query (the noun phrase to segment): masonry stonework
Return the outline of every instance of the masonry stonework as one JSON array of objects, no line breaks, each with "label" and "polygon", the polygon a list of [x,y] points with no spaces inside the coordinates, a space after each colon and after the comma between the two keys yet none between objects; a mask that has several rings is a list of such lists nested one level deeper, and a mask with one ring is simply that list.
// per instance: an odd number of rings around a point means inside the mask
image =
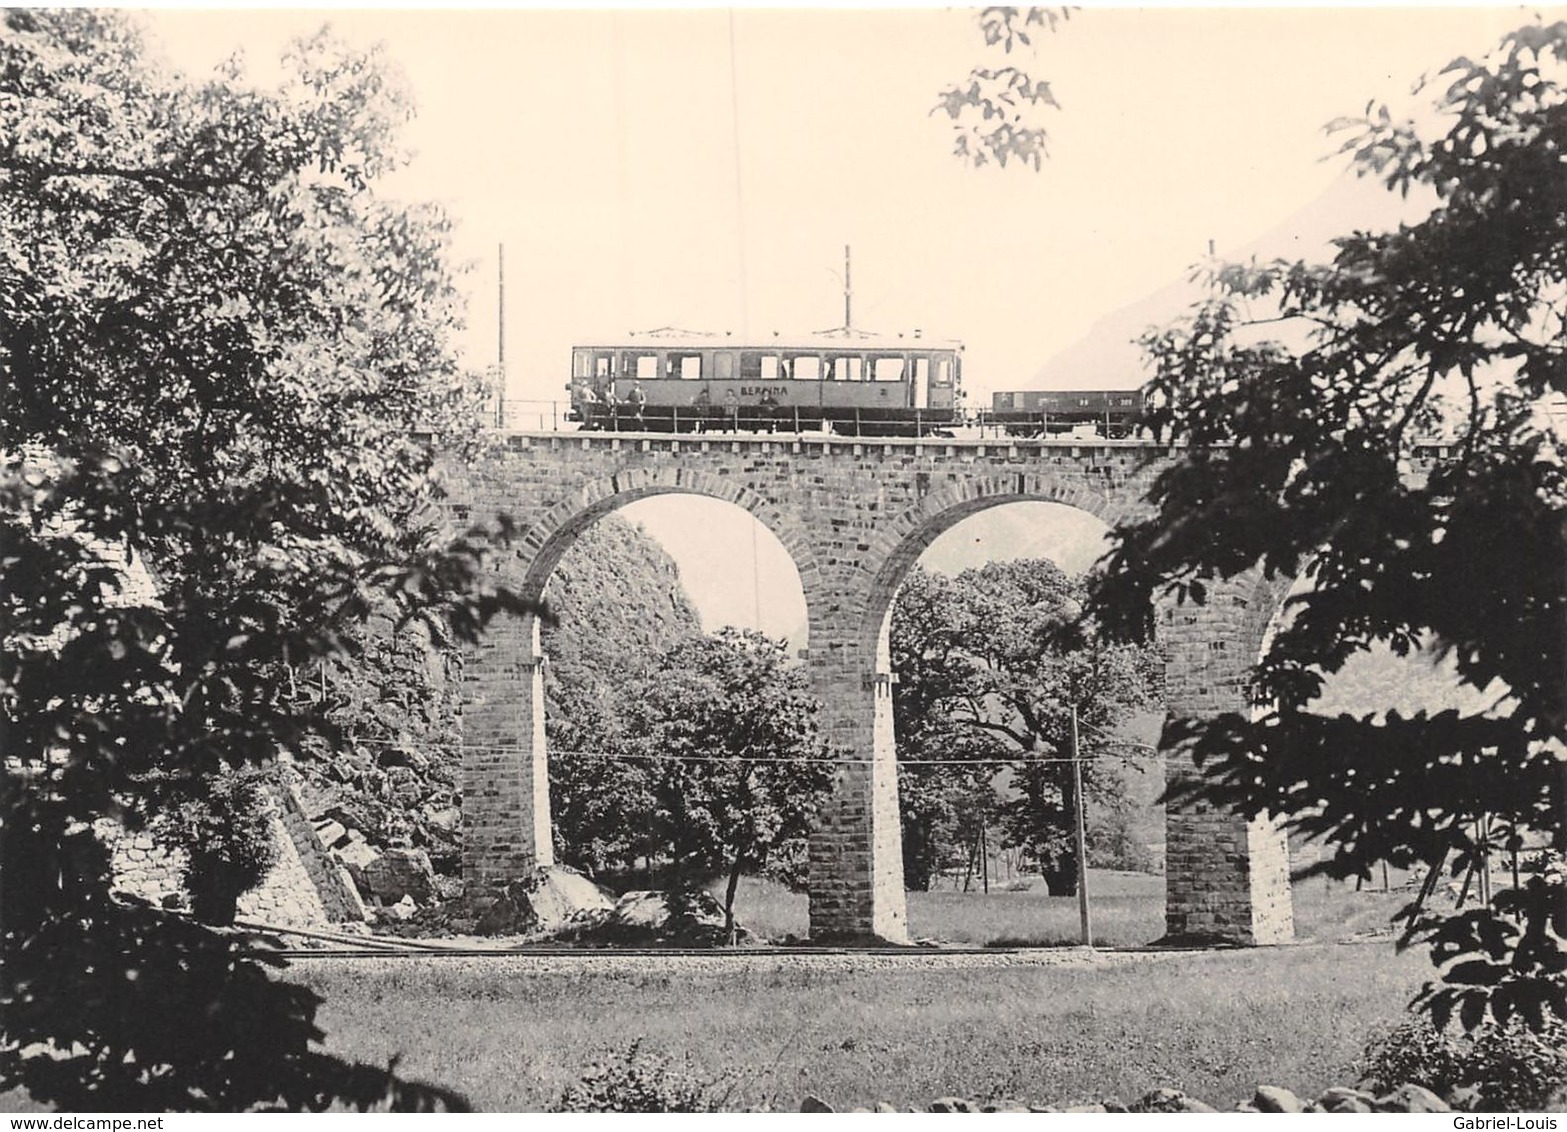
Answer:
[{"label": "masonry stonework", "polygon": [[[331,856],[305,812],[290,775],[285,770],[279,783],[268,788],[269,825],[279,858],[260,884],[240,897],[237,910],[239,918],[278,926],[312,928],[366,921],[366,912],[352,881]],[[114,889],[160,906],[184,907],[189,903],[184,884],[186,857],[182,851],[161,846],[147,830],[129,832],[108,820],[98,826],[100,836],[110,844]]]},{"label": "masonry stonework", "polygon": [[[1087,511],[1109,524],[1149,513],[1147,487],[1171,453],[1136,441],[873,439],[755,435],[650,436],[565,433],[507,435],[487,463],[452,470],[454,520],[506,512],[518,523],[519,538],[498,568],[527,597],[540,598],[551,572],[577,535],[609,511],[651,494],[690,493],[727,500],[765,524],[794,558],[808,609],[808,670],[828,737],[844,755],[832,798],[819,816],[810,851],[810,913],[812,938],[907,940],[886,630],[892,600],[908,569],[937,536],[961,520],[993,506],[1020,501],[1056,502]],[[552,860],[538,626],[531,616],[495,625],[465,664],[464,879],[470,899],[482,906],[501,886]],[[1272,824],[1195,807],[1172,807],[1168,815],[1167,920],[1170,933],[1260,943],[1284,941],[1292,935],[1286,847]],[[1208,604],[1161,609],[1172,712],[1207,714],[1245,708],[1245,680],[1281,594],[1254,581],[1217,589]],[[1170,757],[1168,775],[1194,773]]]}]

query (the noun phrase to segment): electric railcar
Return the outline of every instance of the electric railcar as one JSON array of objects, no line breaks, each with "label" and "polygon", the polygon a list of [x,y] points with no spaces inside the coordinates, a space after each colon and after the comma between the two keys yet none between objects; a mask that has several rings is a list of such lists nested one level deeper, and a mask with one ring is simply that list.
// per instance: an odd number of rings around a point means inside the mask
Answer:
[{"label": "electric railcar", "polygon": [[1093,426],[1099,435],[1114,438],[1129,436],[1135,425],[1135,419],[1144,408],[1144,395],[1141,390],[1065,390],[998,392],[994,394],[989,423],[1005,430],[1009,435],[1042,437],[1072,431],[1082,426]]},{"label": "electric railcar", "polygon": [[962,346],[918,336],[889,338],[839,331],[750,344],[723,336],[654,330],[619,341],[573,348],[570,418],[586,429],[676,432],[731,430],[791,431],[826,430],[852,435],[928,435],[961,422]]}]

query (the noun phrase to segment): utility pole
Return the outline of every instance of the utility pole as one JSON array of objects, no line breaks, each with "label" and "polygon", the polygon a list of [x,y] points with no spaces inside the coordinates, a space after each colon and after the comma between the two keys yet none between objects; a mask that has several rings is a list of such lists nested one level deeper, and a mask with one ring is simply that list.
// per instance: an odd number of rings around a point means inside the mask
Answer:
[{"label": "utility pole", "polygon": [[1086,831],[1078,723],[1078,708],[1074,702],[1071,715],[1071,757],[1075,818],[1075,839],[1077,862],[1077,879],[1082,941],[1084,947],[1093,947],[1092,927],[1088,893]]},{"label": "utility pole", "polygon": [[851,296],[852,292],[850,272],[850,245],[845,244],[844,296],[844,328],[846,332],[852,329]]},{"label": "utility pole", "polygon": [[503,428],[505,423],[506,371],[505,354],[505,291],[504,268],[504,243],[498,245],[498,344],[496,414],[496,428]]}]

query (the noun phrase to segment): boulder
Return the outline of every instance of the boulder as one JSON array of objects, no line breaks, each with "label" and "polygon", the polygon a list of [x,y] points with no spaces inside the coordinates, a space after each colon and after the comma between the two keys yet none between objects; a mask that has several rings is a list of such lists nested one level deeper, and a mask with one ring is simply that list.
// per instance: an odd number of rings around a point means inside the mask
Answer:
[{"label": "boulder", "polygon": [[926,1111],[933,1113],[971,1113],[977,1111],[968,1100],[962,1098],[949,1096],[937,1099],[931,1102]]},{"label": "boulder", "polygon": [[1189,1096],[1179,1089],[1167,1088],[1160,1088],[1147,1093],[1139,1100],[1128,1106],[1128,1111],[1135,1113],[1158,1112],[1215,1112],[1215,1109],[1201,1101]]},{"label": "boulder", "polygon": [[355,880],[356,885],[362,885],[362,875],[363,869],[373,863],[379,855],[358,831],[349,829],[346,834],[346,838],[332,847],[332,853],[349,871]]},{"label": "boulder", "polygon": [[1281,1087],[1265,1085],[1257,1087],[1251,1103],[1261,1113],[1297,1113],[1305,1111],[1305,1105],[1299,1097],[1291,1091]]},{"label": "boulder", "polygon": [[1468,1112],[1477,1111],[1483,1103],[1483,1096],[1480,1090],[1474,1086],[1454,1086],[1447,1091],[1444,1098],[1453,1111]]},{"label": "boulder", "polygon": [[1403,1112],[1408,1113],[1451,1112],[1451,1108],[1445,1101],[1430,1090],[1418,1085],[1406,1083],[1397,1087],[1389,1093],[1375,1100],[1374,1109],[1379,1112]]},{"label": "boulder", "polygon": [[803,1113],[832,1113],[836,1110],[830,1105],[813,1095],[808,1094],[801,1102],[799,1111]]},{"label": "boulder", "polygon": [[546,866],[536,870],[532,877],[509,884],[480,919],[477,926],[480,934],[515,934],[554,929],[567,924],[601,920],[616,907],[612,900],[589,879],[576,871],[563,866]]},{"label": "boulder", "polygon": [[1100,1114],[1109,1112],[1103,1104],[1096,1103],[1093,1104],[1070,1106],[1063,1110],[1064,1113],[1073,1114]]},{"label": "boulder", "polygon": [[1367,1113],[1375,1111],[1375,1098],[1372,1094],[1344,1086],[1336,1086],[1326,1089],[1317,1099],[1315,1104],[1321,1111],[1333,1113]]},{"label": "boulder", "polygon": [[411,896],[406,894],[397,901],[383,908],[380,913],[384,917],[401,921],[406,921],[412,918],[418,911],[418,906]]},{"label": "boulder", "polygon": [[[727,941],[722,905],[708,892],[695,890],[674,892],[638,891],[626,893],[609,912],[586,913],[570,922],[557,936],[592,945],[706,947],[724,945]],[[745,929],[737,927],[737,942],[751,942],[755,937]]]},{"label": "boulder", "polygon": [[575,870],[561,866],[551,866],[537,870],[534,888],[530,895],[530,905],[540,924],[547,927],[563,923],[585,911],[611,911],[615,906],[614,901],[590,879]]},{"label": "boulder", "polygon": [[428,855],[423,849],[389,849],[360,870],[360,877],[356,878],[362,891],[386,903],[393,903],[405,896],[410,896],[418,903],[429,903],[435,888],[435,875]]},{"label": "boulder", "polygon": [[887,1102],[878,1102],[873,1111],[877,1113],[898,1113],[900,1110],[895,1106]]}]

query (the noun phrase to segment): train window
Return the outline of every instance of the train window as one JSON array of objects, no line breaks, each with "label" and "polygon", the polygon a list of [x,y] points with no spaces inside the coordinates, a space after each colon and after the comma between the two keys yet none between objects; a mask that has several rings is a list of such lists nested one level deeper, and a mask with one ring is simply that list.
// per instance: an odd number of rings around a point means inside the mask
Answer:
[{"label": "train window", "polygon": [[788,371],[787,376],[791,377],[796,380],[820,380],[822,375],[822,361],[819,357],[812,355],[795,355],[785,360]]},{"label": "train window", "polygon": [[924,387],[929,377],[930,365],[930,358],[921,356],[914,359],[914,379],[917,386]]},{"label": "train window", "polygon": [[1077,398],[1078,406],[1086,407],[1091,406],[1093,401],[1091,397],[1081,396]]},{"label": "train window", "polygon": [[592,358],[592,352],[587,350],[573,350],[573,377],[583,379],[591,377],[593,373]]},{"label": "train window", "polygon": [[637,380],[655,380],[659,374],[659,358],[656,352],[648,352],[622,351],[620,357],[619,377],[624,378],[633,378]]},{"label": "train window", "polygon": [[702,376],[702,359],[700,354],[685,354],[671,353],[666,356],[666,367],[665,376],[670,379],[689,380],[700,380]]},{"label": "train window", "polygon": [[872,380],[879,382],[898,382],[902,380],[904,375],[904,358],[895,356],[877,356],[870,359]]},{"label": "train window", "polygon": [[935,374],[931,384],[940,387],[949,386],[952,382],[952,358],[944,356],[935,358]]},{"label": "train window", "polygon": [[741,353],[740,362],[740,379],[744,381],[774,381],[779,379],[779,356],[775,354],[766,354],[750,351]]},{"label": "train window", "polygon": [[731,352],[726,351],[715,353],[714,358],[715,377],[720,380],[732,380],[735,375],[735,355]]},{"label": "train window", "polygon": [[863,376],[863,359],[857,356],[840,355],[826,359],[826,375],[830,380],[839,381],[861,381]]},{"label": "train window", "polygon": [[1125,406],[1130,406],[1134,404],[1134,398],[1131,396],[1123,396],[1118,399],[1118,404]]},{"label": "train window", "polygon": [[601,381],[614,378],[614,354],[606,352],[594,354],[594,376]]}]

